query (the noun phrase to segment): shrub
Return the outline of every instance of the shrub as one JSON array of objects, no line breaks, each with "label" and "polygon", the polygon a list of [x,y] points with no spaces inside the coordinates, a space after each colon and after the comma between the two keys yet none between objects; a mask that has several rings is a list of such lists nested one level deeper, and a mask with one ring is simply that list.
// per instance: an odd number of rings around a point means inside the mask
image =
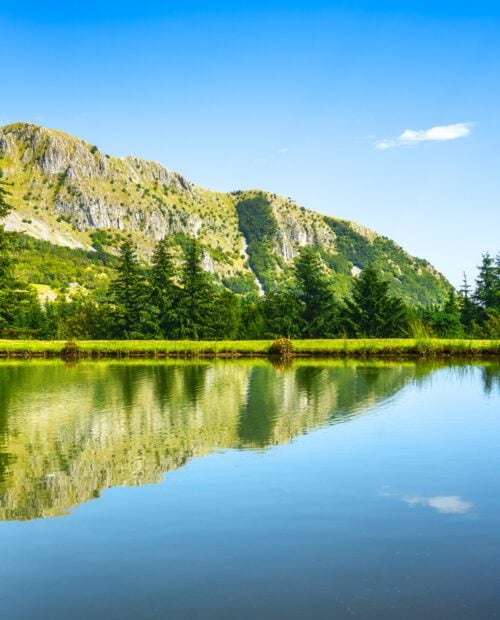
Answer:
[{"label": "shrub", "polygon": [[286,338],[279,338],[273,342],[269,348],[269,354],[274,356],[278,356],[284,358],[291,357],[293,354],[293,343],[290,339]]}]

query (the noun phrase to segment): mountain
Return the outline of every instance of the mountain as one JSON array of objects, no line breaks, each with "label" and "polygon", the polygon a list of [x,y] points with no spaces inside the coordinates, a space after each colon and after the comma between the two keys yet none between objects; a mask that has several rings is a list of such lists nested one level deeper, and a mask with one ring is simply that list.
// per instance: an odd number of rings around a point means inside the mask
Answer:
[{"label": "mountain", "polygon": [[204,247],[204,267],[215,274],[224,285],[238,293],[269,289],[291,263],[303,245],[316,246],[327,266],[335,272],[338,294],[345,294],[349,289],[351,279],[370,262],[375,263],[390,281],[393,289],[409,301],[426,303],[442,301],[450,284],[426,261],[412,257],[394,242],[356,223],[315,213],[286,198],[265,191],[255,190],[224,193],[204,189],[157,163],[133,157],[115,158],[103,153],[96,147],[65,133],[27,123],[14,123],[0,128],[0,164],[13,210],[5,221],[6,230],[17,231],[19,262],[27,276],[41,284],[51,284],[54,279],[50,274],[50,259],[40,266],[40,256],[49,256],[61,267],[73,273],[73,259],[96,278],[109,276],[113,269],[113,257],[124,237],[131,236],[145,260],[149,258],[155,243],[167,234],[181,246],[187,237],[197,237]]}]

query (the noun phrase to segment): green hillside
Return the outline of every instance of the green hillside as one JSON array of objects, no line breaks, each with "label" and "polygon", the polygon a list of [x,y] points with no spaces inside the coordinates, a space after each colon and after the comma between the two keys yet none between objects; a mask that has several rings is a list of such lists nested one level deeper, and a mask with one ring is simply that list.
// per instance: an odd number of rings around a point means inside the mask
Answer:
[{"label": "green hillside", "polygon": [[204,249],[203,268],[214,273],[218,280],[235,292],[244,293],[270,289],[284,278],[302,246],[315,246],[332,273],[337,291],[344,295],[349,289],[352,276],[357,274],[369,263],[374,263],[391,283],[391,288],[408,301],[422,303],[442,302],[450,285],[427,261],[412,257],[392,241],[356,223],[325,216],[306,209],[289,199],[259,190],[224,193],[210,191],[192,184],[182,176],[156,163],[132,157],[115,158],[101,152],[97,147],[64,133],[25,123],[17,123],[0,128],[0,164],[14,210],[5,221],[6,229],[17,233],[18,272],[31,281],[61,290],[75,282],[87,288],[95,288],[112,274],[115,263],[113,257],[124,238],[130,237],[138,247],[142,259],[147,263],[158,240],[167,235],[180,246],[189,237],[197,237]]}]

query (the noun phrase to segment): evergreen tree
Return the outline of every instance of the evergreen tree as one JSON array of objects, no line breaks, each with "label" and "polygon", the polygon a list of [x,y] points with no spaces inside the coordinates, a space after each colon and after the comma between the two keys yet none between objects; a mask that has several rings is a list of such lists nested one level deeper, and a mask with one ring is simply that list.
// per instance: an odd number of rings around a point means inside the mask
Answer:
[{"label": "evergreen tree", "polygon": [[476,288],[474,296],[477,303],[483,311],[483,318],[488,310],[500,310],[500,254],[494,259],[487,253],[482,256],[482,262],[479,268],[479,273],[476,282]]},{"label": "evergreen tree", "polygon": [[476,288],[474,296],[477,306],[478,322],[474,330],[475,335],[482,338],[498,338],[500,334],[500,254],[498,254],[494,260],[487,252],[482,258],[482,262],[479,268],[479,272],[476,282]]},{"label": "evergreen tree", "polygon": [[175,282],[176,272],[174,261],[171,252],[168,241],[165,237],[157,244],[152,260],[152,267],[150,275],[150,284],[151,304],[155,311],[157,324],[163,337],[168,338],[172,336],[176,327],[176,309],[180,296],[181,291]]},{"label": "evergreen tree", "polygon": [[197,240],[191,239],[187,245],[185,252],[185,258],[181,276],[181,289],[177,310],[178,322],[177,337],[197,340],[216,336],[216,330],[214,323],[216,319],[215,313],[218,311],[215,287],[210,274],[203,270],[202,265],[203,249]]},{"label": "evergreen tree", "polygon": [[449,292],[448,297],[443,307],[434,312],[432,316],[432,327],[435,335],[444,338],[458,338],[463,336],[463,328],[461,320],[461,309],[455,293],[452,288]]},{"label": "evergreen tree", "polygon": [[352,297],[345,300],[346,307],[345,312],[346,327],[350,335],[357,337],[394,337],[406,335],[408,320],[407,310],[402,300],[389,294],[389,284],[380,278],[376,269],[369,264],[353,282]]},{"label": "evergreen tree", "polygon": [[336,303],[330,279],[327,275],[318,252],[308,246],[301,250],[299,255],[294,264],[294,275],[296,283],[296,294],[301,309],[300,314],[301,330],[302,336],[307,338],[330,337],[336,333],[338,326],[338,307]]},{"label": "evergreen tree", "polygon": [[120,263],[117,277],[112,284],[109,292],[112,335],[117,338],[130,339],[141,339],[155,336],[158,331],[154,321],[154,311],[150,304],[150,298],[146,279],[137,258],[133,243],[127,239],[120,248]]},{"label": "evergreen tree", "polygon": [[302,334],[302,313],[303,309],[298,299],[296,291],[292,287],[285,286],[268,292],[263,302],[263,313],[265,318],[266,336],[274,338],[282,337],[293,338],[300,338]]},{"label": "evergreen tree", "polygon": [[478,311],[471,294],[471,288],[468,282],[466,275],[464,271],[462,285],[459,291],[460,299],[460,319],[464,329],[465,334],[471,335],[473,330],[473,325],[477,317]]}]

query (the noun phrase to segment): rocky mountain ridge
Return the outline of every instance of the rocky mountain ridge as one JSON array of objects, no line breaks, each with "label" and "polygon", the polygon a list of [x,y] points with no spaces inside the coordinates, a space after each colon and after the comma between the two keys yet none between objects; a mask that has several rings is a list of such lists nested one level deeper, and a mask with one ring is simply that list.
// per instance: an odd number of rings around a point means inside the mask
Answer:
[{"label": "rocky mountain ridge", "polygon": [[377,264],[399,292],[409,299],[425,302],[440,300],[449,286],[444,277],[425,261],[411,257],[393,242],[353,222],[324,216],[306,209],[289,199],[259,190],[226,193],[210,191],[195,185],[179,174],[168,170],[158,163],[133,157],[115,158],[101,152],[97,147],[62,132],[27,123],[14,123],[0,128],[0,162],[13,210],[4,223],[7,229],[67,247],[115,253],[122,239],[130,235],[147,261],[155,243],[167,234],[181,244],[186,237],[197,237],[205,249],[205,268],[211,271],[228,287],[239,292],[271,288],[304,245],[317,246],[326,265],[335,272],[338,292],[347,292],[351,275],[358,273],[369,261]]}]

